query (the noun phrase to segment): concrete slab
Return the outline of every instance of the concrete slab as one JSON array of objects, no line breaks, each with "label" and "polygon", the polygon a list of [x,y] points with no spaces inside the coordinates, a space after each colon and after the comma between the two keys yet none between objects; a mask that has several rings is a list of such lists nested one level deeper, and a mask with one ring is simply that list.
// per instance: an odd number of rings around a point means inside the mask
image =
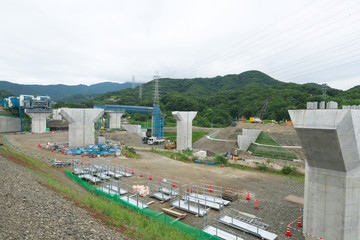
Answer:
[{"label": "concrete slab", "polygon": [[305,172],[304,215],[304,231],[313,235],[327,239],[360,239],[360,206],[359,202],[360,194],[360,110],[350,109],[330,109],[326,110],[322,109],[320,110],[290,110],[289,113],[298,136],[300,139],[306,159]]},{"label": "concrete slab", "polygon": [[70,147],[88,146],[94,144],[94,122],[103,115],[104,111],[103,109],[76,109],[62,108],[60,111],[60,115],[64,117],[69,123],[69,143]]},{"label": "concrete slab", "polygon": [[195,112],[173,111],[172,114],[175,118],[177,121],[177,150],[184,150],[188,148],[192,148],[192,122],[195,117],[197,114],[197,112]]}]

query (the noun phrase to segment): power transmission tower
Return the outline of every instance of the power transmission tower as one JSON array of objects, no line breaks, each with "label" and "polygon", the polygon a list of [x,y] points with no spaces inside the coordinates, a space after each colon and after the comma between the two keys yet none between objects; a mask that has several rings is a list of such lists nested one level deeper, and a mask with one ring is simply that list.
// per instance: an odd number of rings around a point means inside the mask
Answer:
[{"label": "power transmission tower", "polygon": [[322,84],[322,93],[323,99],[326,103],[326,88],[328,87],[327,84]]},{"label": "power transmission tower", "polygon": [[135,87],[135,76],[133,74],[132,79],[132,89],[136,88]]},{"label": "power transmission tower", "polygon": [[154,85],[155,83],[154,90],[154,105],[160,105],[159,102],[160,97],[159,92],[159,84],[158,79],[159,81],[160,76],[157,75],[157,72],[154,77]]},{"label": "power transmission tower", "polygon": [[142,99],[142,83],[140,83],[139,90],[139,98]]}]

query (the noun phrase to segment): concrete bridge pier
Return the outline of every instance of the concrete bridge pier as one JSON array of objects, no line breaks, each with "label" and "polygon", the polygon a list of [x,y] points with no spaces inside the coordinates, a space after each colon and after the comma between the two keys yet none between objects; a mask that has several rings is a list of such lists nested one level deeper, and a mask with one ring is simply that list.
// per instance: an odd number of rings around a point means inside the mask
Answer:
[{"label": "concrete bridge pier", "polygon": [[[306,158],[305,181],[304,204],[304,231],[315,236],[325,239],[344,240],[360,239],[360,110],[341,109],[323,109],[319,110],[290,110],[289,113],[298,136],[300,138],[303,150]],[[305,236],[307,240],[313,238]]]},{"label": "concrete bridge pier", "polygon": [[118,112],[110,111],[106,111],[107,115],[108,113],[110,117],[110,121],[109,128],[112,129],[119,129],[121,126],[121,118],[124,113],[125,112]]},{"label": "concrete bridge pier", "polygon": [[69,122],[69,147],[88,146],[94,144],[95,140],[94,125],[95,121],[101,117],[104,113],[104,109],[78,109],[62,108],[59,113]]},{"label": "concrete bridge pier", "polygon": [[184,150],[192,147],[192,122],[195,117],[197,114],[197,112],[174,111],[172,114],[175,118],[177,121],[177,150]]},{"label": "concrete bridge pier", "polygon": [[32,121],[31,125],[33,134],[34,133],[41,133],[46,132],[46,119],[53,111],[50,109],[25,109],[25,113],[29,116],[31,117]]}]

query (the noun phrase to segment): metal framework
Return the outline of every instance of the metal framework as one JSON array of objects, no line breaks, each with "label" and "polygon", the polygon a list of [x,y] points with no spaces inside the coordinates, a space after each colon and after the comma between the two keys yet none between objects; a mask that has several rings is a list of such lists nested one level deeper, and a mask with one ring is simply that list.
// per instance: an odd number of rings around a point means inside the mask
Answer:
[{"label": "metal framework", "polygon": [[160,107],[159,105],[155,105],[152,107],[139,106],[117,105],[95,105],[94,108],[103,109],[106,111],[122,112],[133,113],[148,114],[152,115],[152,135],[155,137],[164,137],[164,118],[165,114],[161,113]]}]

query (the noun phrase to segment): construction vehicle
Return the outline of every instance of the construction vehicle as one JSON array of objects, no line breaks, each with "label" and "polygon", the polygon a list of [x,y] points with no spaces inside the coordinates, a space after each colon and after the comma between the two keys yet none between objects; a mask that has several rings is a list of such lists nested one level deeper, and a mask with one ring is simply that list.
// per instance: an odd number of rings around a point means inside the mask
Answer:
[{"label": "construction vehicle", "polygon": [[148,129],[147,130],[145,134],[145,137],[142,138],[142,140],[144,144],[148,144],[148,141],[152,134],[152,132],[150,128]]},{"label": "construction vehicle", "polygon": [[172,142],[170,142],[166,144],[164,148],[167,149],[176,149],[176,141]]},{"label": "construction vehicle", "polygon": [[101,130],[105,130],[105,118],[103,118],[102,121],[102,125]]},{"label": "construction vehicle", "polygon": [[158,139],[155,137],[149,137],[147,141],[147,144],[152,145],[156,145],[161,144],[165,142],[165,139]]}]

